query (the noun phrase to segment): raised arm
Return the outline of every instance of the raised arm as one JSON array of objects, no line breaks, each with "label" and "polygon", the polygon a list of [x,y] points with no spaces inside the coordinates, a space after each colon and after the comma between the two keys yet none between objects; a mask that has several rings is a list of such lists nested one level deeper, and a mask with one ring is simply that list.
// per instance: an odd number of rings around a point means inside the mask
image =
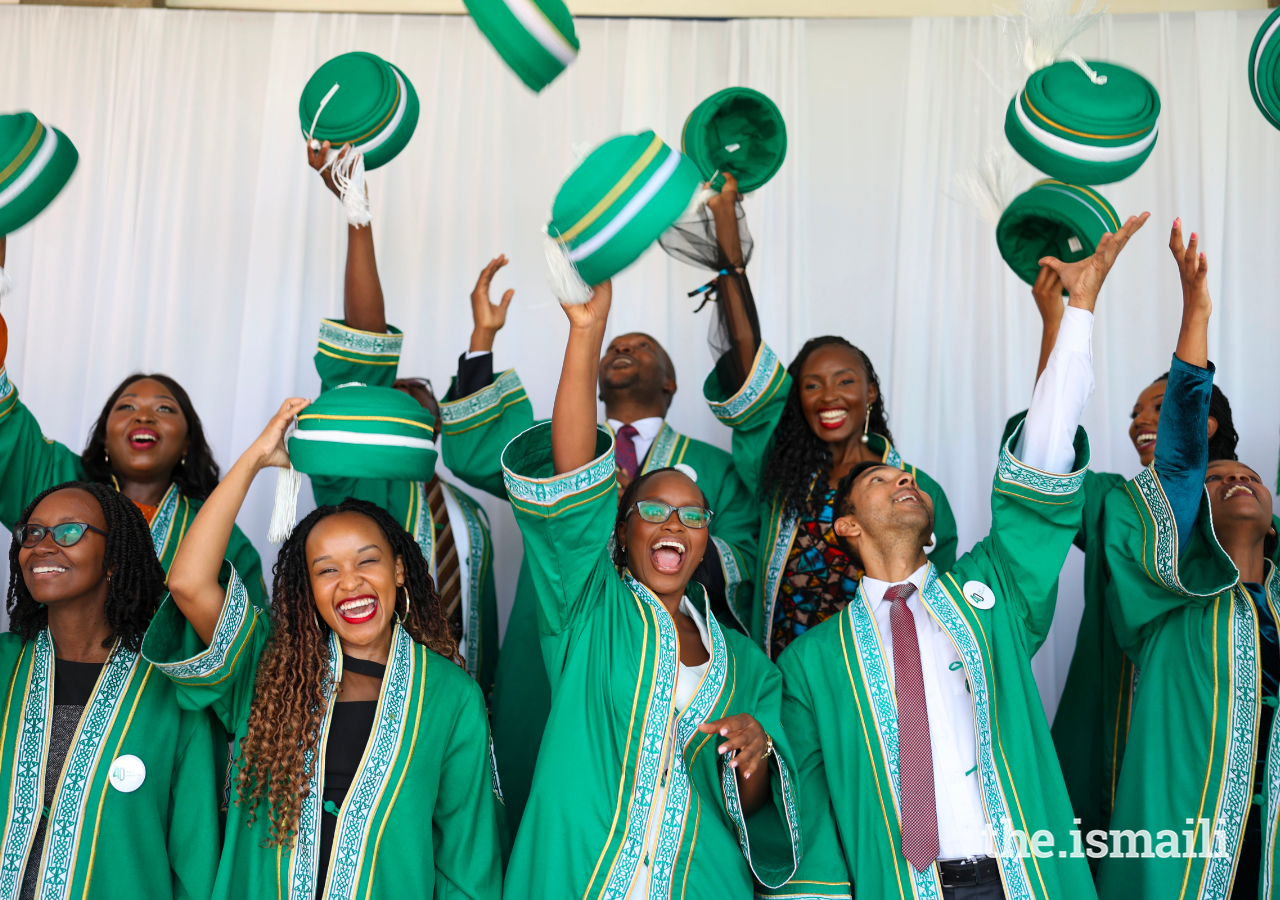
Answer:
[{"label": "raised arm", "polygon": [[[717,240],[729,268],[733,270],[737,277],[726,275],[718,278],[718,289],[726,318],[728,334],[737,363],[736,369],[744,375],[752,370],[758,342],[751,326],[744,293],[738,278],[746,275],[737,217],[738,192],[736,178],[725,171],[723,186],[719,194],[709,200],[708,204],[715,222]],[[741,385],[741,380],[731,388],[736,391]]]},{"label": "raised arm", "polygon": [[1048,266],[1042,266],[1032,289],[1033,296],[1042,320],[1042,334],[1040,352],[1036,374],[1037,381],[1046,367],[1050,355],[1054,347],[1064,312],[1064,305],[1062,301],[1062,283],[1056,272]]},{"label": "raised arm", "polygon": [[[383,295],[377,270],[371,224],[363,226],[348,224],[348,245],[344,286],[344,316],[347,327],[374,333],[386,333],[387,327]],[[319,172],[326,186],[340,199],[340,194],[332,178],[332,166],[325,166],[331,144],[326,140],[315,150],[307,143],[308,163]],[[339,154],[340,159],[350,148]]]},{"label": "raised arm", "polygon": [[202,506],[188,530],[169,571],[168,586],[175,604],[205,644],[211,641],[226,595],[219,581],[219,575],[238,512],[257,473],[264,467],[288,467],[289,461],[284,440],[287,429],[294,416],[310,402],[304,399],[291,398],[284,403],[263,432],[241,456]]},{"label": "raised arm", "polygon": [[594,286],[591,300],[584,304],[561,304],[570,321],[570,331],[553,411],[552,424],[552,445],[554,472],[558,475],[573,471],[592,461],[597,455],[597,421],[596,398],[599,362],[611,301],[611,281]]}]

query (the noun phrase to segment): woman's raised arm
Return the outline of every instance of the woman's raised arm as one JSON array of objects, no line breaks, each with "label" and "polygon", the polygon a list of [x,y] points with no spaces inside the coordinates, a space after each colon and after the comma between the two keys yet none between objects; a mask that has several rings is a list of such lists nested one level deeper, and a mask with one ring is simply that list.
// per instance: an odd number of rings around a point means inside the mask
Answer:
[{"label": "woman's raised arm", "polygon": [[586,304],[561,304],[570,322],[570,331],[552,417],[552,451],[555,474],[564,474],[585,465],[595,458],[597,422],[596,398],[599,362],[611,301],[611,281],[594,286],[592,297]]}]

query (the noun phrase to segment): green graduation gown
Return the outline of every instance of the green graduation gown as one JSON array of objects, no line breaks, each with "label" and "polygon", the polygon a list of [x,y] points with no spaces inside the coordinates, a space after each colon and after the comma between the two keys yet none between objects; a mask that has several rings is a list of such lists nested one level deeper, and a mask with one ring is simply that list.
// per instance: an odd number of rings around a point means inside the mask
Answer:
[{"label": "green graduation gown", "polygon": [[[770,633],[778,591],[797,530],[797,518],[784,514],[779,497],[761,494],[761,478],[772,448],[775,429],[784,410],[791,385],[791,378],[770,347],[762,341],[744,385],[730,397],[723,391],[717,370],[711,372],[704,383],[704,396],[716,418],[733,429],[732,460],[744,484],[756,501],[759,539],[754,568],[746,577],[755,586],[748,620],[752,637],[769,653]],[[869,435],[869,446],[882,453],[883,462],[910,471],[933,501],[935,518],[935,545],[928,558],[945,571],[955,562],[959,539],[954,516],[943,488],[923,471],[904,462],[896,450],[881,435]]]},{"label": "green graduation gown", "polygon": [[[174,686],[143,658],[117,645],[103,668],[66,755],[53,803],[44,810],[45,772],[53,714],[55,651],[47,629],[26,643],[15,633],[0,634],[0,677],[6,687],[6,707],[0,729],[0,779],[8,788],[0,866],[0,899],[15,900],[20,896],[27,859],[41,815],[48,816],[37,897],[41,900],[90,900],[208,898],[218,864],[219,830],[217,795],[220,770],[215,761],[208,717],[181,707]],[[146,771],[140,787],[122,792],[110,775],[118,759],[130,756],[140,759]]]},{"label": "green graduation gown", "polygon": [[[1280,809],[1280,754],[1274,724],[1268,742],[1265,796],[1253,796],[1261,699],[1259,629],[1254,602],[1239,582],[1239,573],[1214,534],[1207,495],[1202,498],[1196,525],[1185,546],[1180,545],[1174,518],[1156,470],[1150,466],[1107,498],[1105,550],[1116,589],[1110,594],[1111,614],[1118,639],[1139,670],[1125,764],[1119,776],[1110,827],[1113,840],[1117,831],[1146,830],[1151,845],[1139,845],[1134,857],[1110,854],[1101,860],[1098,891],[1105,900],[1204,900],[1229,897],[1250,804],[1257,801],[1264,811],[1262,871],[1257,895],[1267,900],[1280,896],[1276,875],[1276,835]],[[1265,587],[1271,616],[1280,622],[1280,559],[1268,562]]]},{"label": "green graduation gown", "polygon": [[[516,438],[502,455],[506,484],[522,534],[538,600],[538,621],[553,697],[522,828],[516,838],[507,875],[507,899],[557,897],[624,898],[643,863],[651,866],[649,898],[752,898],[752,876],[767,885],[779,886],[790,877],[801,855],[799,815],[790,750],[780,723],[781,680],[775,667],[743,635],[718,623],[699,584],[690,583],[688,595],[704,616],[711,642],[709,665],[688,708],[669,729],[680,652],[674,621],[660,601],[628,573],[617,573],[607,549],[618,507],[611,434],[599,430],[596,459],[574,472],[553,476],[550,424],[542,424]],[[774,739],[777,754],[770,760],[774,800],[748,818],[742,816],[734,771],[716,750],[722,738],[697,731],[702,722],[750,712]],[[664,808],[652,808],[659,780],[669,764]],[[653,816],[660,817],[655,841],[645,841]]]},{"label": "green graduation gown", "polygon": [[[513,831],[518,827],[532,781],[534,764],[551,704],[551,692],[539,639],[537,618],[538,600],[527,557],[521,565],[516,591],[503,642],[492,703],[495,750],[504,785],[508,816]],[[749,623],[750,575],[756,544],[756,523],[752,501],[725,451],[681,434],[665,422],[642,464],[642,472],[679,464],[691,468],[714,513],[711,530],[718,552],[728,605],[744,628]],[[471,395],[441,403],[444,459],[450,470],[471,486],[506,499],[500,456],[507,443],[534,424],[532,407],[516,371],[509,370],[498,375],[491,385]]]},{"label": "green graduation gown", "polygon": [[[463,634],[460,643],[468,673],[475,677],[487,695],[492,690],[498,655],[498,620],[493,565],[493,545],[487,515],[476,500],[453,483],[440,478],[460,566]],[[391,326],[384,335],[352,329],[339,320],[322,320],[315,363],[325,391],[351,381],[390,388],[396,379],[403,334]],[[311,476],[311,483],[317,504],[337,504],[349,496],[368,501],[388,511],[415,538],[428,561],[434,579],[437,569],[436,536],[445,523],[434,521],[424,482]]]},{"label": "green graduation gown", "polygon": [[[950,636],[965,671],[972,698],[976,741],[976,771],[1008,900],[1077,900],[1096,896],[1085,856],[1071,857],[1073,814],[1029,661],[1046,637],[1053,617],[1057,576],[1079,525],[1088,448],[1083,430],[1076,432],[1076,473],[1055,476],[1023,465],[1011,455],[1016,433],[1002,448],[992,492],[991,533],[947,570],[931,564],[921,596],[933,619]],[[801,786],[806,852],[796,879],[777,893],[793,897],[849,897],[852,884],[858,898],[940,898],[936,865],[917,873],[901,852],[896,701],[885,658],[892,650],[884,645],[862,588],[839,614],[801,635],[779,657],[785,683],[783,722],[795,753]],[[1041,830],[1053,835],[1052,849],[1043,857],[1019,855],[1016,832],[1029,838]],[[994,605],[979,601],[989,587]]]},{"label": "green graduation gown", "polygon": [[[84,479],[85,475],[79,455],[60,443],[45,438],[35,417],[18,398],[16,387],[9,381],[6,370],[0,366],[0,522],[10,525],[16,523],[22,511],[39,492],[64,482]],[[189,525],[204,502],[184,495],[172,484],[161,501],[151,525],[151,532],[157,556],[167,573]],[[251,543],[238,527],[234,526],[226,557],[243,576],[254,603],[265,607],[266,593],[260,557]]]},{"label": "green graduation gown", "polygon": [[[265,809],[247,826],[248,808],[234,801],[231,805],[212,897],[216,900],[314,900],[401,900],[432,897],[497,899],[501,895],[500,794],[493,767],[484,702],[478,687],[459,666],[417,643],[397,623],[367,747],[338,816],[325,885],[316,893],[325,751],[337,693],[328,687],[318,758],[302,806],[296,838],[290,847],[265,847],[270,823]],[[231,571],[225,601],[210,644],[206,647],[171,599],[167,597],[148,630],[142,654],[173,682],[185,708],[212,709],[240,742],[247,732],[258,661],[269,639],[269,614],[250,604],[236,572]],[[341,680],[342,654],[336,635],[330,631],[328,653],[335,682]]]}]

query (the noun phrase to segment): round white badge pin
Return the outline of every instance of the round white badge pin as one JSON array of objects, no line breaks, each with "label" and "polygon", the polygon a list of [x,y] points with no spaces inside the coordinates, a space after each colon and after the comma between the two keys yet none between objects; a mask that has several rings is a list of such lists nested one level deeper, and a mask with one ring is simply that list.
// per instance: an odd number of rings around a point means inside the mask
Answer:
[{"label": "round white badge pin", "polygon": [[144,783],[146,775],[145,765],[139,757],[130,754],[121,756],[114,760],[109,771],[109,783],[120,792],[127,793],[135,791]]},{"label": "round white badge pin", "polygon": [[966,600],[975,608],[984,610],[992,608],[995,604],[996,600],[994,593],[990,587],[979,581],[968,581],[963,585],[962,592]]},{"label": "round white badge pin", "polygon": [[695,469],[691,466],[685,463],[678,463],[672,467],[685,474],[696,483],[698,479],[698,475]]}]

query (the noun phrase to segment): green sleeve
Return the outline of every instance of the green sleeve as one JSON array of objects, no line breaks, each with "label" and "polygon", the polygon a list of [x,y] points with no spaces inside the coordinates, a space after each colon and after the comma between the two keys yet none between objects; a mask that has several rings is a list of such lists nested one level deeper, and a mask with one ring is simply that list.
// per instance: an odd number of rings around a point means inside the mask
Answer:
[{"label": "green sleeve", "polygon": [[0,521],[9,526],[15,524],[28,503],[42,490],[63,482],[83,478],[80,456],[63,445],[45,438],[36,419],[20,400],[15,386],[9,381],[6,368],[0,367]]},{"label": "green sleeve", "polygon": [[710,535],[716,547],[725,588],[725,601],[743,628],[749,631],[751,605],[753,594],[752,574],[755,570],[759,521],[757,507],[738,474],[729,455],[717,448],[707,447],[714,452],[712,459],[723,463],[718,466],[699,466],[697,483],[706,495],[713,512]]},{"label": "green sleeve", "polygon": [[958,531],[955,518],[945,491],[932,477],[912,466],[912,473],[921,489],[930,495],[934,509],[934,536],[936,540],[933,550],[927,554],[929,560],[942,571],[949,571],[955,564],[958,553]]},{"label": "green sleeve", "polygon": [[268,613],[249,602],[248,593],[238,574],[225,562],[223,572],[228,579],[225,601],[210,644],[206,646],[169,595],[165,598],[147,630],[142,647],[143,656],[177,685],[179,705],[188,710],[212,709],[229,732],[234,734],[248,719],[258,658],[266,644],[269,627]]},{"label": "green sleeve", "polygon": [[443,460],[449,470],[468,485],[505,500],[507,494],[503,477],[502,454],[507,444],[534,424],[532,407],[519,377],[513,369],[502,373],[487,387],[466,397],[440,403]]},{"label": "green sleeve", "polygon": [[1058,576],[1079,526],[1084,497],[1083,485],[1089,459],[1089,444],[1084,430],[1078,427],[1075,441],[1076,459],[1073,473],[1049,474],[1021,463],[1012,453],[1021,428],[1020,424],[1003,444],[992,488],[992,526],[989,534],[956,564],[959,571],[973,564],[984,576],[996,579],[1010,611],[1021,621],[1029,657],[1046,638],[1056,606]]},{"label": "green sleeve", "polygon": [[1107,495],[1104,514],[1104,547],[1115,590],[1108,590],[1108,606],[1119,643],[1135,660],[1145,639],[1166,615],[1183,606],[1207,604],[1238,581],[1238,572],[1214,535],[1207,494],[1203,494],[1195,526],[1185,547],[1180,544],[1174,517],[1156,470],[1153,465]]},{"label": "green sleeve", "polygon": [[177,755],[169,796],[167,849],[175,900],[201,900],[208,897],[217,872],[221,842],[218,803],[217,764],[214,757],[213,740],[208,716],[200,712],[183,711],[180,737],[182,746]]},{"label": "green sleeve", "polygon": [[790,388],[790,378],[771,348],[762,341],[745,383],[736,393],[726,397],[717,373],[713,370],[704,383],[704,396],[716,418],[733,429],[732,454],[735,466],[747,490],[754,496],[759,492],[763,469],[769,454],[774,431],[784,409]]},{"label": "green sleeve", "polygon": [[777,895],[819,898],[849,898],[851,894],[851,878],[836,823],[826,772],[817,720],[799,646],[795,643],[780,655],[778,663],[784,682],[781,716],[796,766],[801,802],[804,843],[804,854],[795,876]]},{"label": "green sleeve", "polygon": [[432,815],[432,834],[435,868],[434,896],[440,898],[467,898],[471,900],[499,900],[502,893],[502,860],[499,820],[501,813],[500,796],[494,774],[487,715],[479,687],[468,679],[464,700],[454,721],[442,759],[436,800]]}]

